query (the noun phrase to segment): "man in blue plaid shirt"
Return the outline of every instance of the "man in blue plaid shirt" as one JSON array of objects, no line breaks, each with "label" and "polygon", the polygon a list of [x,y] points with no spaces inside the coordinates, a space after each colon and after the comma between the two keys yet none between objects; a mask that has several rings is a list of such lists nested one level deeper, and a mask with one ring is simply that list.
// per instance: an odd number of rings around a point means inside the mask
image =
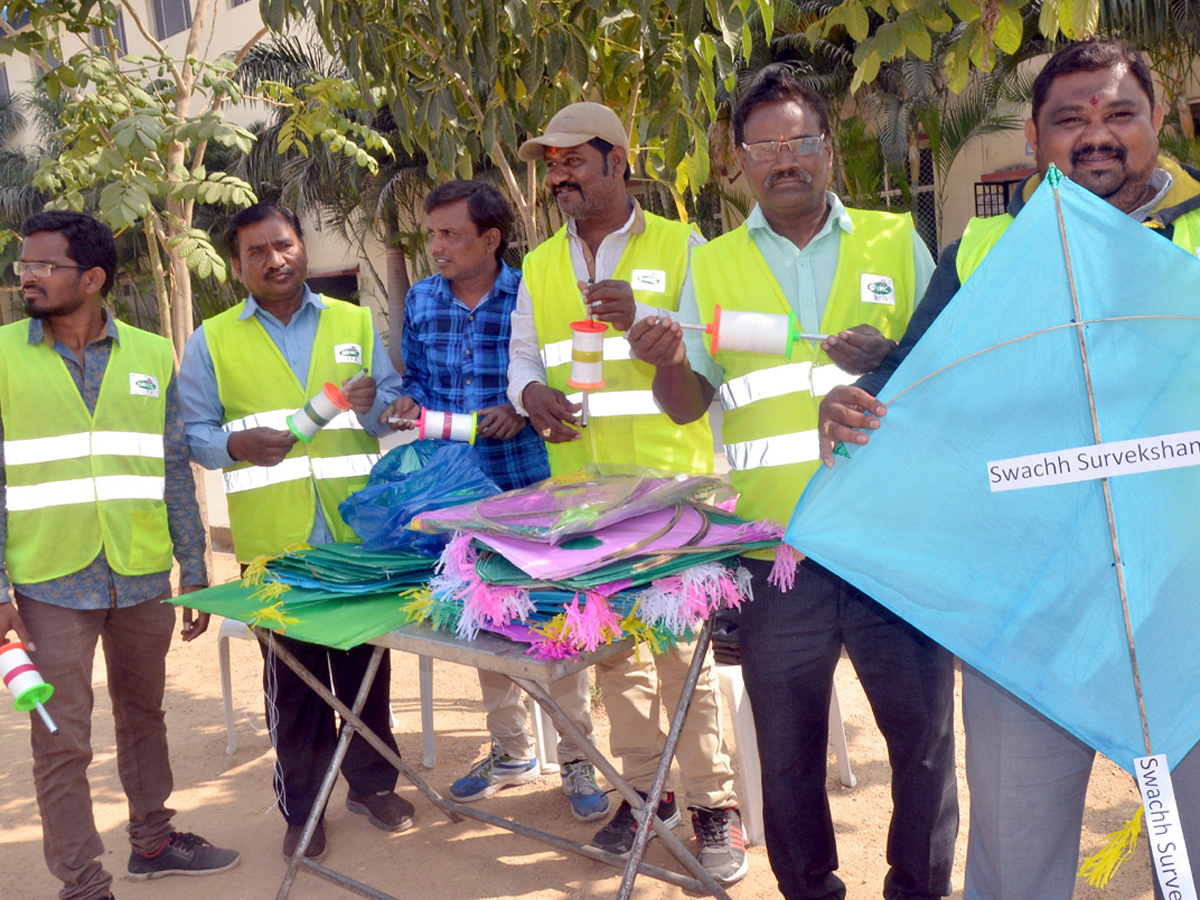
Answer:
[{"label": "man in blue plaid shirt", "polygon": [[[505,491],[522,487],[550,476],[545,443],[507,399],[510,330],[521,274],[501,259],[515,218],[506,200],[494,187],[475,181],[451,181],[430,192],[424,204],[430,236],[429,252],[438,273],[413,285],[406,298],[402,345],[405,367],[402,396],[390,405],[383,417],[405,420],[393,427],[411,428],[422,407],[439,412],[478,413],[476,446],[485,472]],[[541,775],[519,689],[504,676],[480,670],[479,676],[492,744],[489,753],[449,788],[456,801],[469,802],[486,798],[506,786],[529,783]],[[570,800],[573,815],[582,822],[603,818],[609,810],[608,796],[596,784],[594,768],[570,738],[560,734],[558,746],[563,790]],[[592,732],[587,670],[550,685],[551,695],[589,739]]]}]

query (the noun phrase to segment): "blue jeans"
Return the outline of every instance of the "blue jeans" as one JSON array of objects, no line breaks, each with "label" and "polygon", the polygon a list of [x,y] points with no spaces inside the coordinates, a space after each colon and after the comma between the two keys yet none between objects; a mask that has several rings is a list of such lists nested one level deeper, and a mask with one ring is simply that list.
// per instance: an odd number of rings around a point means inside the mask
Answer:
[{"label": "blue jeans", "polygon": [[754,600],[743,606],[740,630],[743,677],[753,708],[761,761],[766,841],[769,857],[782,894],[790,900],[844,899],[846,887],[834,873],[838,865],[834,831],[825,787],[828,738],[828,712],[835,669],[844,646],[855,668],[888,747],[892,770],[893,813],[886,850],[890,869],[882,889],[885,899],[932,898],[949,895],[958,816],[953,727],[953,658],[950,653],[848,583],[807,560],[798,569],[794,588],[785,594],[767,583],[770,562],[745,560],[753,578]]},{"label": "blue jeans", "polygon": [[[963,710],[966,735],[966,768],[971,800],[964,900],[1069,900],[1073,896],[1080,855],[1080,839],[1087,789],[1095,754],[1093,749],[974,669],[963,664]],[[1195,877],[1200,880],[1196,864],[1200,857],[1200,750],[1194,749],[1173,769],[1172,780]],[[1155,897],[1163,897],[1155,878]]]}]

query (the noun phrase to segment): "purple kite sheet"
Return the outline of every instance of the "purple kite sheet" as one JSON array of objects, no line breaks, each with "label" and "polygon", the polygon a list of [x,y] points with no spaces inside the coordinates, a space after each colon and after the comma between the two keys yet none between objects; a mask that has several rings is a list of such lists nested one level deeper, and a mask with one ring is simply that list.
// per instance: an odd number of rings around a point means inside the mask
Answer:
[{"label": "purple kite sheet", "polygon": [[473,537],[501,555],[532,578],[550,581],[572,577],[600,568],[616,560],[635,555],[643,556],[686,547],[712,547],[778,539],[778,533],[759,523],[743,521],[727,524],[715,522],[695,507],[683,506],[649,513],[595,531],[586,537],[578,538],[554,545],[512,536],[475,533]]}]

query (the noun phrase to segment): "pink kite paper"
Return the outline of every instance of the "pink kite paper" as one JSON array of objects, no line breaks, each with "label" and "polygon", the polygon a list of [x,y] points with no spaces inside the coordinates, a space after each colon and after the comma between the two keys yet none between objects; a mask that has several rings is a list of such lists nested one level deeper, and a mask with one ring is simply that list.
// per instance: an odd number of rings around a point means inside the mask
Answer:
[{"label": "pink kite paper", "polygon": [[474,534],[505,535],[556,544],[573,535],[591,533],[634,517],[693,500],[723,499],[732,493],[728,485],[713,477],[674,475],[641,468],[591,465],[576,473],[551,478],[534,485],[471,503],[427,512],[414,518],[410,528],[431,533],[462,531]]},{"label": "pink kite paper", "polygon": [[547,581],[567,578],[598,569],[611,562],[633,556],[652,556],[665,551],[686,548],[708,548],[733,547],[750,542],[779,540],[780,530],[761,523],[740,521],[728,524],[716,522],[693,506],[685,505],[642,515],[592,532],[589,538],[572,540],[556,545],[511,536],[476,533],[475,539],[496,551],[531,577]]}]

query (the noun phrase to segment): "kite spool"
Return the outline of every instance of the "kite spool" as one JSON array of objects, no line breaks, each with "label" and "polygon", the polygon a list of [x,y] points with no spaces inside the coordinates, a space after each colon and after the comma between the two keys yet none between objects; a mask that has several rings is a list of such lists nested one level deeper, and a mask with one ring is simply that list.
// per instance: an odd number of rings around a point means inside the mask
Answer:
[{"label": "kite spool", "polygon": [[697,324],[682,324],[683,328],[690,330],[701,330],[713,336],[712,349],[714,353],[721,350],[758,353],[780,356],[790,359],[795,340],[823,341],[828,335],[803,332],[799,329],[795,314],[775,314],[745,311],[725,310],[716,305],[713,323],[707,325]]},{"label": "kite spool", "polygon": [[459,441],[473,444],[476,436],[477,428],[477,412],[459,414],[433,411],[423,408],[417,422],[418,440],[437,439]]},{"label": "kite spool", "polygon": [[338,387],[331,383],[325,383],[323,389],[300,409],[286,418],[288,428],[295,437],[306,443],[311,442],[318,432],[341,412],[350,409],[349,401]]},{"label": "kite spool", "polygon": [[603,389],[605,385],[603,373],[603,348],[604,334],[609,328],[605,322],[586,320],[571,323],[572,334],[572,363],[571,374],[566,383],[571,387],[587,391]]},{"label": "kite spool", "polygon": [[15,709],[23,712],[36,709],[51,734],[57,734],[59,730],[42,704],[53,695],[54,688],[43,680],[27,654],[22,643],[12,642],[0,646],[0,677],[13,696]]}]

